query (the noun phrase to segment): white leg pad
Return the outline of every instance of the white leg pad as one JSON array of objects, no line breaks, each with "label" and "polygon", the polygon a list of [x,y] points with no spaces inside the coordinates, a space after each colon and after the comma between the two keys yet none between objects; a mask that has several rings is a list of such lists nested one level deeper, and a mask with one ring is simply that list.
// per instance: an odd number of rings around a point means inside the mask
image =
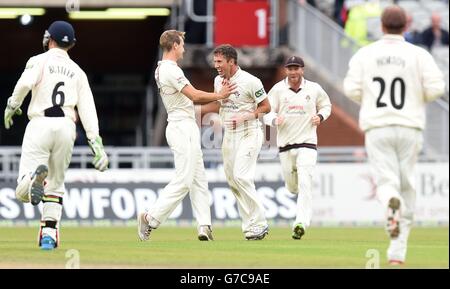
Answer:
[{"label": "white leg pad", "polygon": [[40,247],[41,241],[43,235],[48,235],[56,241],[58,247],[60,239],[59,236],[59,224],[61,219],[62,213],[62,204],[54,202],[44,202],[43,207],[42,219],[38,236],[38,242]]}]

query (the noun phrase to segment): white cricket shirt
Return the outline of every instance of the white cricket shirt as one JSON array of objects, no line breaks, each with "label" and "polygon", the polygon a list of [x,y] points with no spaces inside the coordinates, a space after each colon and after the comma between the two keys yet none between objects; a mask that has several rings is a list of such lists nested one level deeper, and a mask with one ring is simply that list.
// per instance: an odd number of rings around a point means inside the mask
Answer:
[{"label": "white cricket shirt", "polygon": [[380,40],[360,49],[352,58],[349,63],[349,68],[344,83],[344,90],[347,97],[361,104],[359,119],[361,129],[365,131],[372,128],[396,125],[421,129],[425,128],[425,103],[436,99],[444,93],[445,85],[442,73],[439,69],[430,53],[424,49],[406,42],[402,35],[384,35]]},{"label": "white cricket shirt", "polygon": [[163,102],[168,114],[168,121],[178,121],[188,119],[195,120],[195,111],[193,102],[180,91],[187,85],[191,85],[189,81],[185,76],[181,68],[177,64],[176,62],[169,60],[160,60],[155,71],[155,79]]},{"label": "white cricket shirt", "polygon": [[285,78],[274,85],[268,94],[272,109],[271,113],[264,119],[267,125],[273,126],[273,120],[278,116],[283,116],[285,119],[283,123],[277,127],[277,147],[283,147],[289,144],[299,144],[308,143],[317,145],[317,126],[313,125],[311,118],[319,113],[325,121],[331,113],[331,103],[329,97],[320,85],[316,83],[303,78],[300,88],[298,92],[293,91],[288,84],[288,79]]},{"label": "white cricket shirt", "polygon": [[86,132],[87,138],[92,139],[99,135],[99,131],[97,115],[94,101],[87,77],[83,70],[73,61],[70,58],[66,51],[58,48],[52,48],[46,52],[30,58],[27,63],[25,69],[16,85],[12,95],[9,100],[9,104],[13,107],[19,107],[30,90],[32,91],[31,101],[28,110],[28,116],[30,120],[34,117],[45,116],[49,114],[48,110],[57,107],[60,112],[61,108],[64,115],[76,122],[75,107],[77,107],[80,119]]},{"label": "white cricket shirt", "polygon": [[[256,110],[259,103],[268,97],[262,84],[261,80],[247,72],[239,68],[238,69],[235,74],[230,78],[230,82],[237,85],[237,92],[231,95],[226,99],[219,100],[220,104],[220,108],[219,112],[223,123],[237,114],[247,112],[252,112]],[[234,130],[225,127],[226,131],[240,132],[246,129],[255,129],[260,128],[260,123],[258,119],[247,121],[240,125]],[[219,92],[222,88],[223,76],[217,75],[214,81],[214,86],[215,92]]]}]

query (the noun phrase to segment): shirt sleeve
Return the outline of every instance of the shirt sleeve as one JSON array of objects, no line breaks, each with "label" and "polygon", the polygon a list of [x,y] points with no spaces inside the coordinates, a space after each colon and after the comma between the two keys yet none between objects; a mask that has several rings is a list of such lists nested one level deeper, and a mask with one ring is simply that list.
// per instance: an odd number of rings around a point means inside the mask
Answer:
[{"label": "shirt sleeve", "polygon": [[36,57],[31,57],[28,61],[24,70],[16,85],[12,94],[8,101],[8,103],[11,107],[16,108],[21,106],[25,98],[30,90],[35,86],[39,79],[42,72],[41,65]]},{"label": "shirt sleeve", "polygon": [[[214,79],[214,93],[218,93],[220,91],[221,87],[221,82],[222,78],[220,76],[216,76]],[[221,99],[217,101],[220,102],[218,103],[222,104],[222,99]]]},{"label": "shirt sleeve", "polygon": [[271,111],[263,116],[263,120],[266,125],[273,126],[273,120],[277,118],[279,110],[279,103],[278,96],[276,92],[276,88],[275,86],[269,91],[268,96],[268,97],[271,107]]},{"label": "shirt sleeve", "polygon": [[319,85],[318,86],[318,95],[316,100],[317,114],[318,114],[322,115],[323,119],[322,121],[326,120],[330,115],[331,113],[331,109],[332,107],[330,99],[328,95],[323,88]]},{"label": "shirt sleeve", "polygon": [[268,97],[265,91],[264,87],[260,79],[255,78],[253,82],[252,83],[252,96],[257,104],[258,104]]},{"label": "shirt sleeve", "polygon": [[363,86],[362,87],[363,75],[362,76],[363,69],[362,64],[360,60],[360,53],[356,53],[351,59],[349,63],[349,68],[346,76],[343,83],[344,88],[344,92],[347,97],[357,103],[361,103],[362,94]]},{"label": "shirt sleeve", "polygon": [[95,139],[99,134],[99,130],[98,119],[93,95],[91,90],[89,84],[86,74],[83,72],[80,80],[79,87],[79,97],[77,105],[79,116],[81,121],[83,125],[84,130],[86,131],[86,135],[89,140]]},{"label": "shirt sleeve", "polygon": [[423,53],[420,59],[421,63],[422,71],[422,85],[424,89],[424,102],[430,102],[442,96],[445,92],[445,82],[443,76],[443,74],[437,65],[432,56],[429,52],[423,50]]},{"label": "shirt sleeve", "polygon": [[177,66],[171,71],[170,75],[168,75],[167,79],[170,85],[175,88],[178,92],[182,92],[181,91],[186,85],[190,85],[190,83],[188,79],[185,76],[182,70]]}]

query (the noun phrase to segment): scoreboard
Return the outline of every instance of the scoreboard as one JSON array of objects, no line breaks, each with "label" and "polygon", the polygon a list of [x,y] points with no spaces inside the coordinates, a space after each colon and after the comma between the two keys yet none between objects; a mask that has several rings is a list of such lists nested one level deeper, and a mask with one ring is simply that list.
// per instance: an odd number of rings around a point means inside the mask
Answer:
[{"label": "scoreboard", "polygon": [[269,43],[269,28],[270,6],[268,0],[215,0],[214,8],[215,6],[214,45],[226,44],[230,44],[237,47],[246,46],[267,46]]}]

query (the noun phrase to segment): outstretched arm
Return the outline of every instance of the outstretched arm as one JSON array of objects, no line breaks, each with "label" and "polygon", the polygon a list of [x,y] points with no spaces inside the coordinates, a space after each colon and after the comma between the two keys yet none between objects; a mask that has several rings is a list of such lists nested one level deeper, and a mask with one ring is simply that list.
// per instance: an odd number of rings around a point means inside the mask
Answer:
[{"label": "outstretched arm", "polygon": [[236,85],[234,84],[230,84],[228,83],[223,86],[221,90],[217,93],[211,93],[196,89],[192,85],[188,84],[184,86],[181,92],[194,102],[199,103],[208,103],[216,100],[223,99],[229,97],[229,95],[234,93],[236,89]]},{"label": "outstretched arm", "polygon": [[220,102],[218,101],[212,101],[212,102],[201,105],[201,115],[203,116],[210,113],[219,113],[220,106]]}]

